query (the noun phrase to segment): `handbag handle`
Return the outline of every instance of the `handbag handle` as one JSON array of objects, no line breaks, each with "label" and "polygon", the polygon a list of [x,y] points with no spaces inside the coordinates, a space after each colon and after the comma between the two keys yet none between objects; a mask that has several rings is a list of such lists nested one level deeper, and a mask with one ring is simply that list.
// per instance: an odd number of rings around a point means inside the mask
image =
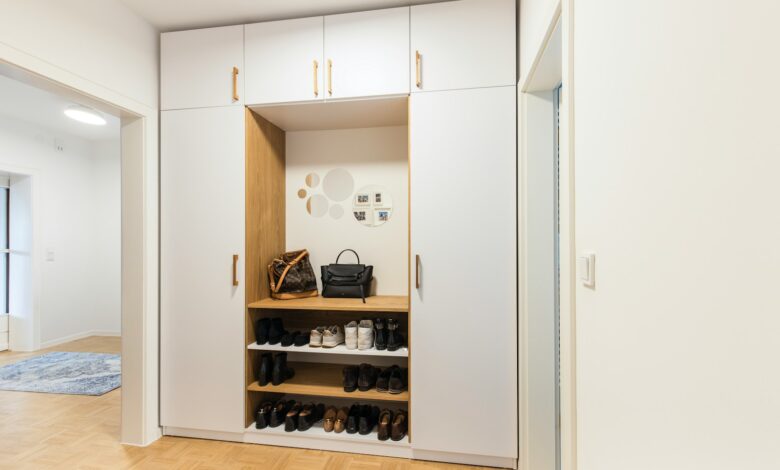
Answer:
[{"label": "handbag handle", "polygon": [[340,257],[343,253],[348,251],[354,253],[357,259],[357,264],[361,264],[360,263],[359,255],[354,250],[350,249],[346,249],[339,253],[339,254],[337,257],[335,265],[339,263],[339,259]]},{"label": "handbag handle", "polygon": [[306,256],[308,255],[308,250],[302,250],[300,254],[289,263],[287,264],[278,281],[274,284],[273,276],[273,272],[272,265],[268,265],[269,275],[270,275],[271,289],[275,294],[281,289],[283,281],[290,269]]}]

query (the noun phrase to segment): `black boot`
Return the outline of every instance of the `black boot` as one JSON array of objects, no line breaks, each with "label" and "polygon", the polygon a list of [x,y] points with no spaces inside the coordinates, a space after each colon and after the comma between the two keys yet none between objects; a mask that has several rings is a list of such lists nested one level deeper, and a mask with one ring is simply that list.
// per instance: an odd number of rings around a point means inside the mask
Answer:
[{"label": "black boot", "polygon": [[346,426],[346,432],[349,434],[353,434],[358,432],[358,424],[360,417],[361,411],[361,407],[356,404],[351,406],[348,414]]},{"label": "black boot", "polygon": [[397,367],[392,370],[389,381],[389,393],[394,394],[399,394],[406,389],[407,385],[408,375],[408,369]]},{"label": "black boot", "polygon": [[375,386],[377,381],[378,373],[377,368],[365,363],[359,365],[358,388],[359,390],[364,392],[369,390]]},{"label": "black boot", "polygon": [[287,365],[287,353],[278,353],[274,355],[273,361],[272,384],[275,386],[279,385],[285,381],[288,380],[294,376],[294,370]]},{"label": "black boot", "polygon": [[375,333],[374,336],[374,345],[377,350],[385,350],[387,347],[387,331],[385,327],[385,320],[378,318],[374,322]]},{"label": "black boot", "polygon": [[262,318],[256,322],[255,327],[255,331],[256,341],[258,345],[265,345],[268,341],[269,330],[271,326],[271,320],[268,318]]},{"label": "black boot", "polygon": [[271,320],[271,324],[269,328],[268,339],[268,344],[274,345],[280,343],[282,337],[288,332],[283,328],[282,318],[274,318]]},{"label": "black boot", "polygon": [[360,416],[358,428],[361,435],[366,435],[370,433],[374,428],[378,419],[380,412],[379,408],[375,406],[363,405]]},{"label": "black boot", "polygon": [[376,384],[376,390],[379,392],[389,392],[389,383],[391,375],[394,369],[399,366],[391,366],[393,367],[386,368],[379,373],[378,378]]},{"label": "black boot", "polygon": [[387,351],[395,351],[403,346],[403,337],[398,330],[398,322],[392,318],[387,321]]},{"label": "black boot", "polygon": [[264,386],[268,384],[271,380],[274,367],[274,364],[271,353],[265,353],[261,356],[259,369],[257,378],[259,386]]},{"label": "black boot", "polygon": [[343,388],[345,392],[353,392],[357,389],[358,383],[359,370],[357,366],[346,366],[343,370]]}]

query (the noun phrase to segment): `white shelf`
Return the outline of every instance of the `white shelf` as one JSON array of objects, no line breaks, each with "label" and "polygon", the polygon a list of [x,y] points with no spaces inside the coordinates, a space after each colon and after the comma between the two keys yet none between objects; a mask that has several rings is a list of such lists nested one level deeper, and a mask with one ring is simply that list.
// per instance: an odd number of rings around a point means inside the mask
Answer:
[{"label": "white shelf", "polygon": [[383,441],[378,440],[376,429],[367,435],[362,435],[358,433],[353,434],[349,434],[345,431],[340,433],[330,432],[325,432],[321,422],[313,425],[309,430],[301,432],[301,431],[286,432],[283,425],[274,428],[268,427],[264,429],[256,429],[254,423],[247,428],[245,432],[254,434],[272,436],[282,436],[323,440],[340,441],[352,443],[373,444],[384,446],[401,447],[399,448],[409,447],[408,436],[406,436],[400,441],[393,441],[390,439]]},{"label": "white shelf", "polygon": [[255,342],[246,347],[251,350],[289,352],[297,352],[319,354],[352,355],[359,356],[401,357],[408,357],[408,350],[405,346],[394,351],[371,349],[365,350],[351,349],[347,349],[345,345],[341,344],[333,348],[311,347],[308,344],[303,346],[288,346],[284,347],[279,344],[273,345],[267,344],[263,345],[259,345]]}]

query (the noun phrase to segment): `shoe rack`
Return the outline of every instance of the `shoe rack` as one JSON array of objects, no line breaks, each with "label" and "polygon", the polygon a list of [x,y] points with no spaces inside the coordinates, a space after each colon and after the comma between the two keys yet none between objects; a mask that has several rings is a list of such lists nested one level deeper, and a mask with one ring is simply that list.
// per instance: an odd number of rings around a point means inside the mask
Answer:
[{"label": "shoe rack", "polygon": [[[246,251],[245,274],[246,283],[245,348],[245,425],[249,441],[279,445],[302,446],[301,440],[312,439],[358,443],[374,446],[388,446],[392,456],[393,448],[409,448],[409,436],[400,441],[377,441],[376,429],[370,435],[324,432],[321,422],[305,432],[286,433],[282,428],[255,429],[255,413],[261,402],[288,399],[346,407],[353,403],[370,404],[393,410],[405,409],[411,422],[409,387],[398,395],[375,390],[344,392],[341,371],[345,365],[365,363],[384,368],[394,364],[409,367],[409,296],[371,296],[364,303],[359,299],[337,299],[318,297],[289,300],[275,300],[270,297],[266,266],[271,259],[286,250],[285,197],[285,133],[252,110],[246,109]],[[338,325],[342,328],[352,320],[390,318],[397,320],[406,344],[396,351],[378,350],[348,350],[344,344],[331,348],[303,346],[257,345],[254,327],[259,318],[282,318],[285,330],[307,332],[317,326]],[[279,385],[259,385],[256,378],[260,355],[270,352],[288,352],[288,365],[295,370],[295,376]],[[345,452],[354,448],[346,446]]]}]

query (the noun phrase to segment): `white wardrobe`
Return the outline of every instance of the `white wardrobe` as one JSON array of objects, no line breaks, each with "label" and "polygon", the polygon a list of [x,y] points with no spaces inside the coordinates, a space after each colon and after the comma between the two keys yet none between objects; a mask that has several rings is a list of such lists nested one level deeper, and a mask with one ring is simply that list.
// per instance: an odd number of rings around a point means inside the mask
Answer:
[{"label": "white wardrobe", "polygon": [[[515,1],[511,0],[460,0],[452,2],[162,34],[161,49],[161,422],[164,434],[497,466],[514,466],[518,453],[517,304]],[[298,303],[268,299],[266,265],[279,252],[303,247],[285,245],[291,225],[297,187],[288,186],[290,138],[303,139],[315,119],[317,133],[388,125],[388,135],[399,135],[398,126],[406,126],[408,142],[403,187],[408,187],[408,206],[403,212],[404,236],[396,239],[408,252],[401,291],[380,292],[363,305],[318,297]],[[298,364],[294,385],[260,386],[254,380],[256,361],[270,347],[254,344],[254,321],[272,315],[298,328],[377,315],[398,318],[409,341],[400,352],[323,352],[314,348],[297,348],[290,354]],[[341,404],[350,400],[409,410],[409,436],[401,441],[378,441],[375,435],[325,433],[321,428],[291,433],[253,427],[253,416],[260,401],[285,398]],[[374,361],[379,365],[400,363],[410,369],[408,391],[393,397],[372,393],[346,395],[339,388],[341,365]],[[356,223],[350,210],[339,223]],[[381,278],[383,266],[375,265],[375,276]]]}]

